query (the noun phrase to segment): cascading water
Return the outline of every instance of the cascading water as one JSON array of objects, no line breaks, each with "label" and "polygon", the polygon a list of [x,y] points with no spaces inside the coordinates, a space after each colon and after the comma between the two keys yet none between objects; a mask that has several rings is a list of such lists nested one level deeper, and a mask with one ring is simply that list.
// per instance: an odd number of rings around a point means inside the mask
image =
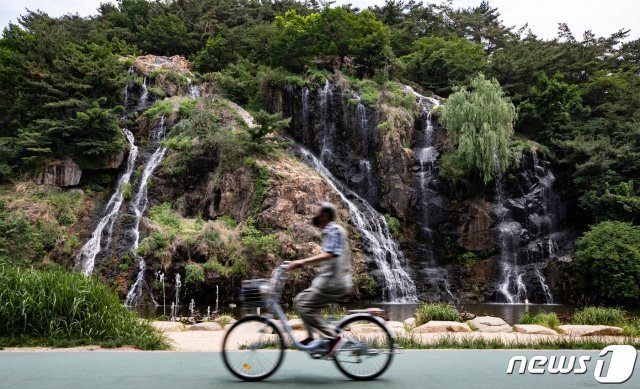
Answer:
[{"label": "cascading water", "polygon": [[[540,299],[548,304],[553,304],[553,297],[541,269],[545,267],[548,261],[556,255],[557,245],[554,239],[555,227],[555,201],[550,190],[555,178],[547,163],[540,162],[536,149],[531,149],[531,165],[527,160],[523,161],[519,176],[522,195],[516,198],[507,199],[504,192],[504,178],[496,163],[495,200],[491,209],[497,220],[497,241],[501,271],[501,278],[497,290],[507,303],[524,303],[532,299],[532,289],[539,291]],[[514,216],[514,210],[523,214],[519,223]]]},{"label": "cascading water", "polygon": [[330,113],[329,108],[333,94],[333,87],[327,79],[324,86],[319,92],[319,102],[318,111],[319,109],[318,131],[322,137],[322,147],[320,155],[320,160],[325,164],[330,156],[331,156],[333,148],[333,138],[335,131],[335,127],[333,123],[329,118]]},{"label": "cascading water", "polygon": [[[167,149],[162,146],[161,142],[164,138],[166,129],[164,116],[162,116],[157,126],[151,135],[150,146],[155,149],[145,164],[139,181],[139,185],[131,204],[131,208],[135,217],[135,221],[133,226],[127,233],[132,241],[131,250],[137,260],[138,266],[138,272],[134,283],[129,290],[126,296],[125,305],[132,306],[136,304],[141,296],[145,287],[148,287],[144,278],[146,269],[146,263],[143,257],[136,254],[139,243],[140,233],[139,229],[140,221],[147,207],[148,203],[147,191],[149,179],[162,160]],[[153,297],[150,292],[150,294],[153,301]]]},{"label": "cascading water", "polygon": [[146,108],[148,104],[149,97],[149,93],[148,88],[149,80],[145,75],[141,86],[142,92],[139,99],[137,108],[138,110]]},{"label": "cascading water", "polygon": [[357,229],[361,232],[365,250],[368,254],[368,259],[373,262],[376,269],[373,273],[377,280],[381,284],[383,300],[389,302],[417,302],[417,295],[415,283],[407,271],[406,260],[392,237],[384,216],[379,213],[365,200],[337,180],[318,158],[305,148],[296,144],[293,152],[316,170],[339,196],[348,207],[352,222]]},{"label": "cascading water", "polygon": [[188,81],[188,85],[187,92],[189,97],[193,99],[198,99],[201,95],[200,88],[198,85],[192,84],[191,79],[187,79]]},{"label": "cascading water", "polygon": [[302,92],[302,118],[301,122],[303,127],[307,126],[308,125],[309,117],[309,97],[310,91],[308,87],[303,87]]},{"label": "cascading water", "polygon": [[414,155],[416,162],[415,174],[417,178],[418,210],[420,217],[417,236],[419,242],[418,255],[420,259],[420,272],[425,283],[426,292],[430,300],[456,300],[451,290],[448,271],[443,267],[438,265],[434,248],[436,244],[436,234],[433,230],[434,222],[432,215],[434,206],[438,205],[442,207],[442,200],[438,190],[437,159],[438,155],[432,112],[433,108],[439,106],[440,102],[433,98],[424,96],[407,87],[410,92],[415,95],[422,109],[422,119],[421,132],[417,134],[414,144]]},{"label": "cascading water", "polygon": [[[112,237],[114,222],[123,202],[124,195],[123,194],[124,186],[129,183],[132,174],[135,167],[135,163],[138,153],[138,149],[134,142],[134,136],[128,129],[122,129],[130,146],[126,169],[119,179],[116,189],[106,206],[102,217],[99,221],[90,238],[81,249],[76,259],[76,266],[84,275],[88,275],[92,273],[95,265],[95,260],[100,251],[108,247]],[[103,237],[106,237],[106,244],[102,246]]]},{"label": "cascading water", "polygon": [[368,157],[371,151],[373,135],[370,131],[366,108],[361,101],[360,96],[354,92],[352,94],[357,101],[355,118],[357,127],[360,152],[361,157],[358,163],[359,174],[362,176],[363,185],[359,186],[364,189],[360,193],[370,202],[374,202],[376,195],[376,190],[375,179],[372,165],[374,164]]}]

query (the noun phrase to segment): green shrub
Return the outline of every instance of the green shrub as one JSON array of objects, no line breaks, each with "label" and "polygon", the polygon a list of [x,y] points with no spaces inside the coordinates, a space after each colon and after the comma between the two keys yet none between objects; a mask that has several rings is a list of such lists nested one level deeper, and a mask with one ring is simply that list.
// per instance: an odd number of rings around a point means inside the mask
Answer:
[{"label": "green shrub", "polygon": [[401,228],[400,221],[396,218],[389,214],[385,214],[385,218],[390,231],[395,238],[397,239],[401,238]]},{"label": "green shrub", "polygon": [[182,119],[190,117],[195,111],[196,110],[197,100],[195,99],[185,99],[180,102],[179,109],[178,111]]},{"label": "green shrub", "polygon": [[247,223],[242,230],[242,242],[249,255],[255,257],[264,255],[268,253],[275,253],[279,247],[279,242],[276,235],[266,234],[256,228],[253,224],[253,220],[248,217]]},{"label": "green shrub", "polygon": [[172,228],[179,230],[181,227],[180,221],[178,217],[171,208],[171,205],[168,203],[164,203],[154,207],[149,211],[150,219],[155,222],[164,226]]},{"label": "green shrub", "polygon": [[362,273],[364,274],[359,274],[354,276],[354,284],[356,290],[363,293],[367,296],[373,296],[376,292],[377,284],[374,277],[367,273]]},{"label": "green shrub", "polygon": [[469,251],[459,254],[456,258],[457,262],[463,266],[467,268],[471,267],[479,261],[481,260],[479,256],[475,252]]},{"label": "green shrub", "polygon": [[130,201],[132,198],[132,190],[130,182],[125,182],[122,188],[123,199],[126,201]]},{"label": "green shrub", "polygon": [[199,264],[195,263],[190,263],[185,266],[185,283],[193,285],[199,283],[203,283],[205,280],[205,275],[203,267]]},{"label": "green shrub", "polygon": [[444,303],[422,303],[417,309],[415,313],[416,321],[417,326],[424,324],[432,320],[441,321],[460,321],[460,312],[454,307]]},{"label": "green shrub", "polygon": [[158,118],[162,116],[169,116],[173,111],[173,99],[166,99],[164,100],[159,100],[154,103],[150,108],[145,111],[143,115],[148,118],[152,119],[154,118]]},{"label": "green shrub", "polygon": [[267,192],[268,182],[270,175],[268,168],[257,163],[256,159],[250,158],[245,158],[244,165],[252,169],[254,177],[254,197],[252,205],[254,213],[259,212]]},{"label": "green shrub", "polygon": [[627,312],[624,310],[619,308],[603,307],[586,307],[576,312],[571,320],[573,324],[598,325],[604,325],[619,326],[624,325],[627,321]]},{"label": "green shrub", "polygon": [[226,325],[231,323],[234,319],[232,316],[228,315],[221,315],[215,320],[223,327],[227,326]]},{"label": "green shrub", "polygon": [[84,340],[95,343],[107,342],[111,345],[130,345],[144,349],[165,349],[169,347],[165,338],[146,323],[141,323],[136,315],[123,307],[116,294],[112,293],[100,280],[85,277],[78,273],[69,273],[61,270],[51,271],[37,271],[0,265],[0,337],[23,337],[31,339]]},{"label": "green shrub", "polygon": [[556,313],[548,313],[540,312],[533,314],[527,312],[520,318],[519,323],[522,324],[535,324],[544,326],[553,329],[557,328],[560,324],[559,318],[557,317]]},{"label": "green shrub", "polygon": [[226,215],[222,215],[216,220],[220,220],[226,227],[230,228],[234,228],[237,226],[237,222],[232,216]]},{"label": "green shrub", "polygon": [[151,238],[155,246],[156,251],[157,250],[161,250],[165,249],[168,245],[169,243],[169,239],[163,234],[159,232],[156,232],[152,233]]},{"label": "green shrub", "polygon": [[605,221],[593,226],[576,241],[577,248],[572,265],[575,291],[581,295],[579,297],[589,302],[607,304],[620,304],[637,305],[640,301],[640,227],[624,222]]}]

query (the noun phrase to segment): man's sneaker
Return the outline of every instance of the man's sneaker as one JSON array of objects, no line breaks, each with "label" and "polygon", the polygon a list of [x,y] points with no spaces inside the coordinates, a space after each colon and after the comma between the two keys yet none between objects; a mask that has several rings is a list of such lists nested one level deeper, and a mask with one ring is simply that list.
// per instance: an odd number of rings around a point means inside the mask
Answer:
[{"label": "man's sneaker", "polygon": [[340,336],[338,336],[335,338],[330,340],[329,345],[328,344],[329,351],[325,354],[324,358],[326,359],[330,359],[334,357],[338,350],[343,347],[347,340]]}]

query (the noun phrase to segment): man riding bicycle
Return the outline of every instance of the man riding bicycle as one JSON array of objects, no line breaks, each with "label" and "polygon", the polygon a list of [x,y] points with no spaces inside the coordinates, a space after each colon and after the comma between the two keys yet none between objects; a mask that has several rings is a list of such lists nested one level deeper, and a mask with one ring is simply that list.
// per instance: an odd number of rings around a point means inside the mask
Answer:
[{"label": "man riding bicycle", "polygon": [[331,358],[343,345],[345,340],[337,334],[335,328],[324,320],[320,312],[323,307],[337,302],[351,291],[352,286],[351,269],[351,255],[346,231],[334,221],[336,216],[336,208],[332,203],[323,202],[318,204],[312,223],[316,227],[322,230],[322,253],[303,259],[292,261],[288,266],[289,271],[306,265],[320,264],[320,271],[313,281],[311,287],[298,294],[294,300],[294,304],[307,329],[308,337],[300,343],[307,345],[313,340],[313,331],[318,332],[321,337],[329,341],[329,350],[326,356]]}]

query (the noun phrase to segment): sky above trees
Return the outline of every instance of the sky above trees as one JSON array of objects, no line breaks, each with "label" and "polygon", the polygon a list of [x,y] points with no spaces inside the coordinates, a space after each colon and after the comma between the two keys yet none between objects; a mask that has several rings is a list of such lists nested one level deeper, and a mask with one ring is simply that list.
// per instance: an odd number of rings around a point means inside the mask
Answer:
[{"label": "sky above trees", "polygon": [[[596,35],[606,36],[622,28],[632,29],[629,39],[640,37],[640,26],[637,22],[637,17],[640,13],[640,3],[636,0],[610,0],[605,3],[599,0],[491,0],[490,4],[494,7],[498,7],[505,24],[519,27],[528,22],[533,32],[543,38],[552,38],[556,36],[558,22],[566,22],[574,32],[579,33],[587,29],[593,30]],[[10,21],[15,21],[20,14],[25,12],[25,8],[33,10],[40,9],[48,13],[52,16],[60,16],[67,13],[77,13],[83,16],[94,14],[99,4],[103,2],[116,2],[107,0],[14,0],[0,3],[0,28],[4,28]],[[350,3],[358,7],[365,8],[372,5],[383,4],[385,0],[337,0],[335,4],[346,4]],[[465,7],[478,5],[481,0],[452,0],[455,6]]]}]

